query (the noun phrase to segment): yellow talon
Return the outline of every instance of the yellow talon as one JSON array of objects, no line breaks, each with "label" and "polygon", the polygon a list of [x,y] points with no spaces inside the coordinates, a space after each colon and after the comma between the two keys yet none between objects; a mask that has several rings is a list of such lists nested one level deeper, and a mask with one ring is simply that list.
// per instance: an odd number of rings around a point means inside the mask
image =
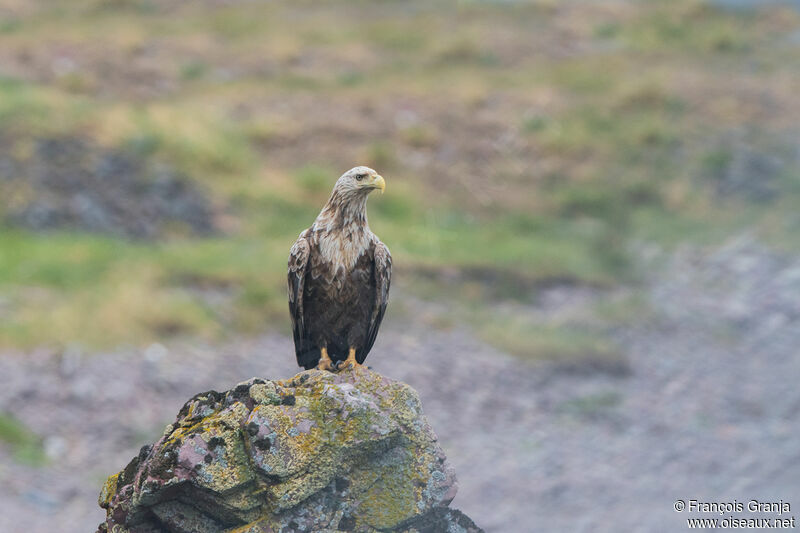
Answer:
[{"label": "yellow talon", "polygon": [[324,370],[333,371],[335,367],[327,352],[327,350],[324,346],[321,350],[321,355],[316,369]]},{"label": "yellow talon", "polygon": [[346,360],[340,364],[339,369],[355,369],[360,368],[363,366],[357,362],[355,356],[356,351],[352,346],[349,350],[348,356]]}]

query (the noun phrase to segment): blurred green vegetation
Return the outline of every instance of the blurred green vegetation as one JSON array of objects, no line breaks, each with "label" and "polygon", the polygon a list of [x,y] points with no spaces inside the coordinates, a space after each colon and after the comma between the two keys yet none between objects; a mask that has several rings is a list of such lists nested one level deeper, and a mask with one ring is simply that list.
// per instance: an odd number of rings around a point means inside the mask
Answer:
[{"label": "blurred green vegetation", "polygon": [[[203,186],[218,207],[220,234],[210,237],[179,236],[148,243],[72,231],[34,232],[3,226],[0,247],[0,347],[79,342],[98,348],[183,334],[213,339],[229,334],[254,333],[272,327],[288,332],[284,283],[286,254],[297,234],[311,223],[339,173],[358,163],[373,165],[387,178],[387,194],[369,200],[370,225],[394,253],[398,279],[412,289],[427,286],[419,271],[490,269],[503,279],[610,287],[638,279],[631,243],[715,242],[737,231],[756,231],[774,245],[796,248],[799,225],[800,173],[792,151],[800,109],[796,34],[800,28],[798,13],[779,7],[758,11],[723,11],[694,0],[594,3],[546,1],[517,3],[447,2],[231,3],[116,0],[42,1],[11,5],[0,33],[0,133],[18,159],[28,161],[37,138],[75,136],[177,169]],[[612,353],[592,335],[506,317],[483,322],[484,337],[516,353]],[[747,174],[734,180],[742,144],[783,161],[774,176]],[[774,181],[769,199],[750,197],[748,179]],[[519,293],[515,289],[462,302],[469,309]],[[11,208],[0,201],[0,217]]]},{"label": "blurred green vegetation", "polygon": [[44,451],[41,440],[37,435],[17,420],[9,415],[0,412],[0,445],[8,446],[12,451],[14,459],[20,462],[34,466],[42,465],[46,460]]}]

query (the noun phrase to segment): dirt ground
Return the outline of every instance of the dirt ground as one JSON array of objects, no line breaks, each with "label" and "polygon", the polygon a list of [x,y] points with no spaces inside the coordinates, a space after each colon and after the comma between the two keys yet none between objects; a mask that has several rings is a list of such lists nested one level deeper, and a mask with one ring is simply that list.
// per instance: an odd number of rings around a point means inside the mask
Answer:
[{"label": "dirt ground", "polygon": [[[577,371],[552,364],[527,365],[476,340],[465,329],[442,331],[418,324],[387,324],[368,362],[376,371],[411,384],[420,392],[425,410],[457,472],[461,487],[454,503],[489,532],[572,531],[678,531],[686,527],[686,514],[673,511],[674,500],[736,501],[787,501],[796,507],[800,474],[800,436],[798,432],[800,356],[800,258],[775,255],[744,237],[710,253],[688,248],[676,253],[642,291],[654,309],[651,317],[613,333],[625,355],[630,372]],[[0,530],[11,532],[91,532],[103,515],[95,500],[104,477],[122,468],[142,444],[153,440],[186,399],[200,390],[228,388],[249,377],[286,378],[295,372],[290,338],[267,336],[216,346],[182,343],[101,354],[37,352],[0,357],[0,410],[11,412],[43,437],[48,465],[36,468],[13,462],[7,449],[0,449]]]}]

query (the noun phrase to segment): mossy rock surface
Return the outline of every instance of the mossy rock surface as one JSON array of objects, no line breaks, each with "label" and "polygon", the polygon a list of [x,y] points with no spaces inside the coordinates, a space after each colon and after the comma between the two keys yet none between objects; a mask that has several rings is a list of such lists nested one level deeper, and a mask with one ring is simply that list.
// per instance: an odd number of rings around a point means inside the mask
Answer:
[{"label": "mossy rock surface", "polygon": [[423,413],[417,393],[409,386],[362,368],[335,374],[319,370],[306,371],[283,381],[249,380],[224,393],[214,391],[198,394],[183,406],[176,420],[153,446],[145,446],[124,470],[110,477],[102,489],[99,502],[108,515],[97,531],[115,533],[176,532],[219,532],[256,533],[341,531],[476,532],[481,530],[463,514],[447,507],[457,492],[456,477]]}]

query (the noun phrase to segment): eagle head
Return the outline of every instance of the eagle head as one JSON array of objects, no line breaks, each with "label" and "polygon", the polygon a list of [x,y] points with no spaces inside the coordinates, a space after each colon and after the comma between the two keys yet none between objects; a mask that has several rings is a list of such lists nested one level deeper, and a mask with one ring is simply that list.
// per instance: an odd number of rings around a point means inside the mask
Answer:
[{"label": "eagle head", "polygon": [[372,190],[380,189],[382,194],[385,189],[385,179],[374,170],[365,166],[357,166],[344,173],[337,181],[334,187],[334,193],[338,193],[344,197],[355,197],[362,196],[366,197]]},{"label": "eagle head", "polygon": [[346,172],[337,180],[330,197],[315,221],[315,227],[330,230],[353,224],[367,228],[366,202],[370,192],[379,188],[383,193],[385,186],[385,180],[373,169],[363,166],[358,166]]}]

